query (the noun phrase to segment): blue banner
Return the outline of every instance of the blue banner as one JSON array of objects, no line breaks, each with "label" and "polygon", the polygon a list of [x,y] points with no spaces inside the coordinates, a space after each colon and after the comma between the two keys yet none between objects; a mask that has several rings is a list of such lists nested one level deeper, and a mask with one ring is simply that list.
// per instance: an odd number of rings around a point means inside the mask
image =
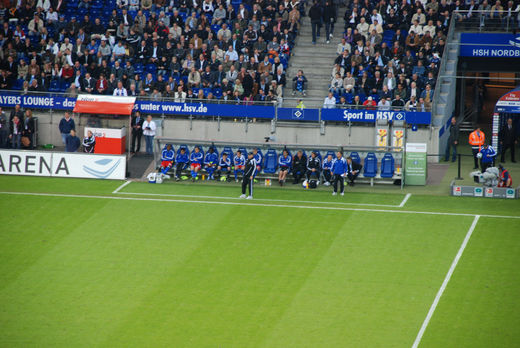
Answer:
[{"label": "blue banner", "polygon": [[[275,115],[275,107],[271,106],[198,103],[183,103],[148,101],[136,101],[134,108],[146,114],[187,115],[206,116],[211,117],[215,116],[239,118],[252,118],[273,119]],[[423,112],[388,111],[368,110],[335,109],[321,109],[321,120],[330,121],[375,122],[376,119],[385,119],[391,122],[395,120],[403,120],[410,124],[422,124],[426,125],[431,123],[431,112]],[[0,99],[0,106],[7,107],[13,107],[18,103],[24,108],[39,109],[70,110],[74,108],[76,99],[59,96],[25,95],[13,94],[1,94]],[[307,121],[316,122],[320,120],[319,109],[278,108],[278,120]]]},{"label": "blue banner", "polygon": [[164,114],[210,116],[232,117],[243,118],[256,118],[273,119],[275,115],[275,110],[274,106],[246,105],[221,104],[201,103],[181,103],[167,102],[145,101],[135,101],[134,110],[139,110],[143,113],[156,114]]},{"label": "blue banner", "polygon": [[397,111],[360,110],[346,109],[322,109],[321,119],[325,121],[365,122],[374,123],[378,119],[384,119],[390,122],[396,120],[405,121],[410,124],[422,124],[426,125],[431,123],[431,112],[419,112]]},{"label": "blue banner", "polygon": [[279,120],[283,120],[306,121],[315,121],[315,122],[319,121],[319,109],[311,109],[289,108],[279,108],[277,116]]},{"label": "blue banner", "polygon": [[499,34],[493,33],[461,33],[460,50],[460,56],[473,57],[483,57],[506,58],[520,58],[520,37],[510,33]]}]

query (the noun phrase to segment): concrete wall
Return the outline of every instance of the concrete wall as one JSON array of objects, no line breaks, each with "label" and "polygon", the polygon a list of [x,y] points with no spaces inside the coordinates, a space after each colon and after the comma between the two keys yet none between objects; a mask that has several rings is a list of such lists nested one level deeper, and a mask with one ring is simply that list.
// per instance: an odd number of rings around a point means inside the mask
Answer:
[{"label": "concrete wall", "polygon": [[[220,121],[220,128],[216,120],[190,120],[182,118],[166,118],[159,127],[159,133],[171,138],[186,139],[243,142],[264,142],[264,138],[268,136],[275,137],[277,143],[282,143],[313,145],[334,145],[371,146],[375,145],[375,127],[371,125],[363,125],[353,126],[350,130],[345,124],[329,124],[324,127],[325,134],[321,134],[319,124],[296,125],[289,123],[278,123],[274,133],[271,133],[271,122],[251,122],[247,123],[231,120]],[[61,138],[58,128],[59,122],[63,116],[62,112],[37,112],[33,114],[38,117],[39,134],[38,139],[38,144],[53,144],[61,147]],[[426,142],[428,146],[428,153],[433,154],[438,153],[438,129],[432,131],[428,128],[422,128],[414,132],[409,129],[407,135],[407,142]],[[101,119],[101,126],[107,128],[119,128],[128,125],[128,118],[119,119]],[[87,116],[74,116],[80,136],[83,136],[83,129],[87,122]],[[429,157],[429,161],[436,161],[436,157]],[[157,116],[156,121],[161,121]]]}]

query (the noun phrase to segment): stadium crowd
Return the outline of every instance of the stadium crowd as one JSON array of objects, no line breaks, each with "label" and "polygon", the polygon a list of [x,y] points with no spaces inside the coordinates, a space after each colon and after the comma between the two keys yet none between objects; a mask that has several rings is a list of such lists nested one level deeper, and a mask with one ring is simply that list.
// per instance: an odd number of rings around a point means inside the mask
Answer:
[{"label": "stadium crowd", "polygon": [[[428,0],[412,2],[404,0],[400,2],[395,0],[370,1],[351,0],[344,13],[345,30],[337,49],[337,55],[332,70],[329,94],[323,103],[325,108],[340,106],[355,108],[361,107],[384,110],[401,109],[416,111],[428,111],[431,107],[439,67],[445,47],[447,30],[454,10],[465,10],[471,7],[477,10],[473,2],[467,6],[458,1],[448,2],[444,0]],[[324,16],[320,19],[326,23],[338,17],[334,7],[325,7],[321,12]],[[470,20],[471,13],[461,14],[457,12],[458,20]],[[325,35],[329,35],[329,28]]]},{"label": "stadium crowd", "polygon": [[0,89],[22,90],[27,93],[42,92],[65,92],[72,97],[80,93],[141,96],[156,99],[169,96],[180,102],[190,99],[213,99],[240,100],[244,102],[281,100],[283,87],[286,83],[285,72],[298,30],[302,8],[299,0],[277,1],[270,0],[251,2],[212,0],[35,0],[10,1],[2,0],[0,4]]}]

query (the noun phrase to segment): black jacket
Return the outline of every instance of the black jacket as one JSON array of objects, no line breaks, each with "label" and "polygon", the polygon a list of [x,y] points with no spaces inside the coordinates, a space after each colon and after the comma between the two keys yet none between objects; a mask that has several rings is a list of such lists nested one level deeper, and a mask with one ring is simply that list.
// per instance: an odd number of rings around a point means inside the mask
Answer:
[{"label": "black jacket", "polygon": [[[143,124],[144,122],[144,118],[142,117],[141,116],[138,123],[137,121],[137,117],[135,116],[133,116],[131,120],[132,133],[141,134],[143,130],[142,129]],[[133,127],[136,126],[141,126],[141,128],[137,129]]]},{"label": "black jacket", "polygon": [[458,124],[454,125],[450,125],[450,131],[449,129],[450,134],[449,136],[449,140],[448,140],[450,144],[454,144],[455,141],[458,141],[459,137],[459,128]]},{"label": "black jacket", "polygon": [[309,16],[311,20],[311,22],[318,22],[321,20],[322,14],[320,7],[318,5],[314,5],[310,8],[309,12]]},{"label": "black jacket", "polygon": [[321,162],[319,158],[310,156],[307,161],[307,169],[310,170],[315,169],[318,171],[320,171],[321,167]]},{"label": "black jacket", "polygon": [[516,139],[516,130],[514,126],[512,126],[510,130],[506,124],[501,130],[499,136],[500,141],[504,144],[507,145],[515,144],[514,143]]},{"label": "black jacket", "polygon": [[256,170],[256,162],[254,158],[252,158],[246,160],[244,171],[244,180],[249,180],[250,177],[253,176]]},{"label": "black jacket", "polygon": [[347,172],[349,175],[352,171],[356,171],[360,172],[362,168],[362,165],[354,161],[352,161],[350,165],[347,162]]},{"label": "black jacket", "polygon": [[300,159],[296,154],[293,158],[293,172],[299,172],[303,173],[306,171],[307,159],[305,155],[302,155],[302,157]]}]

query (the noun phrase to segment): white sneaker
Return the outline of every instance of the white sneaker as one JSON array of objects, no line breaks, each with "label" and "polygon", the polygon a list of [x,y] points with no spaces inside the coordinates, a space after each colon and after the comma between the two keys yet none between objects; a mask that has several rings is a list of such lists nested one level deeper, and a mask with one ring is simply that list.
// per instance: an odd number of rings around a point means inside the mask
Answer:
[{"label": "white sneaker", "polygon": [[326,186],[330,186],[330,183],[327,181],[322,185]]},{"label": "white sneaker", "polygon": [[341,196],[344,196],[344,192],[341,192]]},{"label": "white sneaker", "polygon": [[253,199],[253,196],[247,196],[246,199],[251,200]]},{"label": "white sneaker", "polygon": [[242,198],[246,198],[246,196],[247,195],[243,194],[242,195],[241,194],[239,198],[244,199]]},{"label": "white sneaker", "polygon": [[328,44],[331,42],[328,40],[325,42]]},{"label": "white sneaker", "polygon": [[334,196],[338,194],[336,192],[332,192],[333,197]]},{"label": "white sneaker", "polygon": [[166,174],[163,176],[167,179],[170,179],[171,178],[170,175]]}]

